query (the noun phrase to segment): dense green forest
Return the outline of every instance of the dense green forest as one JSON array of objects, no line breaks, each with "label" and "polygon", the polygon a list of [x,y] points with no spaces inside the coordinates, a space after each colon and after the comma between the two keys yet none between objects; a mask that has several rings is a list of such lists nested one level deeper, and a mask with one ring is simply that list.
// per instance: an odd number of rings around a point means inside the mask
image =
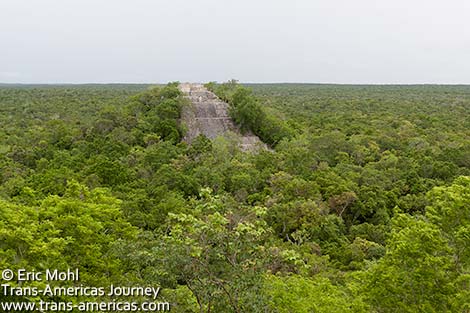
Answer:
[{"label": "dense green forest", "polygon": [[[171,303],[172,312],[329,312],[470,312],[470,86],[380,86],[269,84],[241,86],[234,81],[225,84],[209,83],[208,87],[230,104],[230,114],[243,131],[255,132],[270,147],[257,153],[244,153],[229,139],[221,137],[211,141],[201,136],[190,146],[181,141],[186,128],[179,120],[182,108],[189,104],[173,82],[165,86],[129,85],[43,86],[0,86],[0,268],[37,270],[80,268],[82,285],[95,286],[119,285],[163,287],[161,298]],[[17,298],[0,295],[0,302]],[[27,301],[39,301],[39,297],[22,297]]]}]

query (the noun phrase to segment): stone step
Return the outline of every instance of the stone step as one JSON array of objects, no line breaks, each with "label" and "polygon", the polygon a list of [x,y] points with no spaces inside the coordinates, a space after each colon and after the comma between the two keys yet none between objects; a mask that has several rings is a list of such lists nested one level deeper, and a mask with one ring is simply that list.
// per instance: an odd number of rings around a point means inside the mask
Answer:
[{"label": "stone step", "polygon": [[242,150],[247,151],[255,151],[261,148],[266,149],[266,145],[260,141],[258,137],[252,134],[242,134],[237,126],[232,120],[229,115],[229,105],[221,100],[213,93],[208,90],[201,84],[184,83],[179,85],[180,90],[184,93],[185,97],[191,102],[191,106],[183,107],[182,118],[182,122],[186,124],[187,132],[183,140],[190,144],[198,135],[202,134],[211,139],[229,134],[227,132],[235,133],[239,140],[239,145]]}]

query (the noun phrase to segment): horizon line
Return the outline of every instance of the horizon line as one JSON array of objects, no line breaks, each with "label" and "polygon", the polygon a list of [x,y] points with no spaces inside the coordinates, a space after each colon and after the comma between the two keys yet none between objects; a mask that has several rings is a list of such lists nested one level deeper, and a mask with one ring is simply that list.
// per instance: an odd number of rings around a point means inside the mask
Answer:
[{"label": "horizon line", "polygon": [[[358,86],[470,86],[470,83],[432,83],[428,82],[424,83],[369,83],[349,83],[327,82],[257,82],[249,81],[245,82],[236,80],[241,84],[259,84],[270,85],[293,84],[301,85],[299,84],[308,85],[340,85],[349,86],[353,85]],[[169,81],[165,82],[0,82],[0,86],[11,85],[17,85],[32,86],[36,85],[57,86],[68,86],[91,85],[162,85],[174,82],[183,83],[183,81]],[[206,82],[199,82],[195,81],[191,82],[184,81],[184,83],[205,83]],[[214,81],[217,83],[224,83],[222,82]]]}]

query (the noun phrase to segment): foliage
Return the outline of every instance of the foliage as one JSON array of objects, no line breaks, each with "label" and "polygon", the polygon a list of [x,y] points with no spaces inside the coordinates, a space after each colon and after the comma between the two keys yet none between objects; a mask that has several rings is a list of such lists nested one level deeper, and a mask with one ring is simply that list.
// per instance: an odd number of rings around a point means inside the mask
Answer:
[{"label": "foliage", "polygon": [[271,275],[266,277],[266,285],[267,291],[270,296],[269,306],[276,312],[283,313],[296,312],[300,313],[317,312],[322,312],[326,313],[333,312],[368,312],[368,308],[366,304],[362,302],[360,298],[355,298],[347,288],[333,285],[328,279],[324,278],[311,279],[299,276],[278,277]]},{"label": "foliage", "polygon": [[468,239],[470,223],[469,217],[470,199],[470,177],[461,177],[448,187],[436,187],[429,193],[430,205],[426,211],[426,216],[422,218],[414,218],[406,214],[398,214],[392,220],[392,234],[388,243],[386,255],[375,265],[370,270],[368,292],[375,306],[379,308],[381,312],[394,312],[398,310],[405,312],[444,312],[448,311],[459,312],[465,312],[469,307],[468,297],[469,292],[468,281],[464,283],[469,277],[470,264],[467,256],[470,251],[470,247]]},{"label": "foliage", "polygon": [[[124,271],[116,255],[111,252],[114,243],[121,240],[133,240],[137,234],[137,229],[133,227],[124,218],[120,209],[121,201],[110,195],[108,190],[99,187],[91,191],[84,186],[74,181],[70,181],[67,186],[65,194],[61,197],[54,195],[46,197],[35,206],[20,205],[4,200],[0,200],[0,267],[4,269],[8,268],[13,270],[24,269],[31,271],[42,272],[57,269],[63,271],[70,269],[79,269],[81,282],[94,286],[105,286],[122,281]],[[26,285],[35,284],[42,285],[50,282],[34,282],[27,281]],[[5,293],[0,298],[9,298]],[[32,190],[28,189],[24,191],[32,194]],[[13,282],[13,285],[18,285],[22,282]]]},{"label": "foliage", "polygon": [[242,131],[250,131],[259,136],[261,140],[270,145],[275,146],[283,139],[288,139],[292,137],[294,132],[282,119],[270,113],[261,106],[257,98],[253,96],[252,92],[248,89],[237,84],[236,80],[232,80],[228,82],[220,85],[212,83],[206,85],[209,89],[217,94],[221,98],[230,104],[230,114],[234,121],[240,126]]},{"label": "foliage", "polygon": [[198,137],[191,146],[181,142],[185,129],[179,119],[186,102],[175,83],[151,88],[145,85],[39,86],[0,87],[0,267],[36,269],[79,267],[82,274],[80,283],[91,286],[116,284],[163,287],[161,299],[170,301],[175,312],[468,312],[470,295],[470,223],[470,140],[470,88],[466,86],[354,86],[281,84],[240,86],[235,80],[224,84],[209,84],[210,88],[231,105],[231,115],[244,130],[259,135],[272,148],[253,153],[243,153],[230,139]]}]

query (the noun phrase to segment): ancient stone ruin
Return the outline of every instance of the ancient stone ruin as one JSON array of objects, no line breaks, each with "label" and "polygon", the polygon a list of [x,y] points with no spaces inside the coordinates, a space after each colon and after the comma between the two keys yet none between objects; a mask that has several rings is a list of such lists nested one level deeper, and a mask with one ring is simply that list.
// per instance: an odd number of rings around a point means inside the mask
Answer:
[{"label": "ancient stone ruin", "polygon": [[246,151],[255,151],[261,148],[266,148],[266,145],[256,136],[250,133],[242,134],[239,128],[232,120],[229,115],[229,105],[221,100],[213,93],[206,89],[202,84],[188,83],[183,83],[179,85],[180,90],[185,94],[185,97],[189,99],[191,105],[184,107],[182,113],[182,122],[186,125],[187,131],[183,141],[190,144],[198,135],[202,134],[208,138],[213,139],[219,136],[227,136],[234,135],[238,140],[241,150]]}]

